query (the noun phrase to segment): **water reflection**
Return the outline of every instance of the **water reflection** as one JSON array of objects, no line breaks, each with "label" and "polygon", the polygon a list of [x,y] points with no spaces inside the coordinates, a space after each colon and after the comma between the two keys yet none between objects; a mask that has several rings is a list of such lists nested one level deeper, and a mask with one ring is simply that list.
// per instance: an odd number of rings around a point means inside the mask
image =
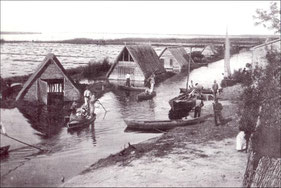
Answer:
[{"label": "water reflection", "polygon": [[61,105],[52,106],[40,105],[29,103],[24,103],[20,105],[17,106],[19,110],[28,121],[33,129],[41,133],[37,135],[39,135],[42,139],[49,139],[49,138],[57,136],[60,132],[65,123],[64,120],[66,113],[63,106]]}]

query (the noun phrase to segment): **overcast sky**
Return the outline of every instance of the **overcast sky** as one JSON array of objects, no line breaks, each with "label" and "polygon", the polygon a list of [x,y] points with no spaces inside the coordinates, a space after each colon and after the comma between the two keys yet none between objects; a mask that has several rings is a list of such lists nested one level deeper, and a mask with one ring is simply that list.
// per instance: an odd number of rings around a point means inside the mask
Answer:
[{"label": "overcast sky", "polygon": [[228,25],[229,34],[274,34],[274,32],[266,29],[261,26],[254,26],[254,21],[252,17],[254,15],[257,8],[269,10],[270,1],[207,1],[147,1],[58,1],[1,1],[1,31],[22,31],[45,32],[90,32],[123,33],[185,34],[225,34],[226,26]]}]

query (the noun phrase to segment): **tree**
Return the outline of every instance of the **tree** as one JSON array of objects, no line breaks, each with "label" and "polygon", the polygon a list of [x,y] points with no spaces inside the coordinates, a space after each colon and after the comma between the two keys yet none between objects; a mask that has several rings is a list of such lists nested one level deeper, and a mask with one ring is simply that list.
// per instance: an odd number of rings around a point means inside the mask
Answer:
[{"label": "tree", "polygon": [[265,27],[271,30],[274,30],[276,34],[277,33],[280,33],[280,17],[281,13],[280,11],[280,7],[278,7],[277,2],[271,2],[270,5],[270,9],[268,10],[257,9],[256,11],[256,15],[255,15],[252,17],[256,20],[255,25],[261,25],[261,24]]}]

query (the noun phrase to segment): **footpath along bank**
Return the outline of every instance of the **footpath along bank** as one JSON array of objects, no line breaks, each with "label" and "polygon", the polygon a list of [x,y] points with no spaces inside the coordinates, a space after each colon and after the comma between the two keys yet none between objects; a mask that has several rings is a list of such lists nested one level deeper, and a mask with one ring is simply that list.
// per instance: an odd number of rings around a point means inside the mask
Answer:
[{"label": "footpath along bank", "polygon": [[[227,186],[236,187],[241,186],[247,162],[247,154],[244,152],[239,152],[235,150],[235,138],[239,131],[238,124],[238,98],[242,92],[242,88],[239,84],[231,87],[225,88],[223,93],[219,96],[223,105],[223,117],[233,119],[225,125],[216,127],[213,116],[203,123],[187,127],[179,127],[167,132],[160,136],[142,143],[131,145],[119,152],[97,162],[77,176],[65,182],[60,186],[71,187],[82,187],[89,186],[93,187],[112,186],[182,186]],[[202,109],[202,115],[213,113],[212,106],[212,101],[206,101],[205,105]]]}]

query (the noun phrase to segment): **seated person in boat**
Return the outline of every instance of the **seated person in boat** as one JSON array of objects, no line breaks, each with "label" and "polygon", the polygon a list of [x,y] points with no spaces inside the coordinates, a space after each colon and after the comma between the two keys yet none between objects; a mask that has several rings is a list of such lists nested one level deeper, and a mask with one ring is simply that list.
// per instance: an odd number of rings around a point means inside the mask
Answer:
[{"label": "seated person in boat", "polygon": [[130,74],[126,74],[126,82],[125,86],[131,87],[130,78]]}]

